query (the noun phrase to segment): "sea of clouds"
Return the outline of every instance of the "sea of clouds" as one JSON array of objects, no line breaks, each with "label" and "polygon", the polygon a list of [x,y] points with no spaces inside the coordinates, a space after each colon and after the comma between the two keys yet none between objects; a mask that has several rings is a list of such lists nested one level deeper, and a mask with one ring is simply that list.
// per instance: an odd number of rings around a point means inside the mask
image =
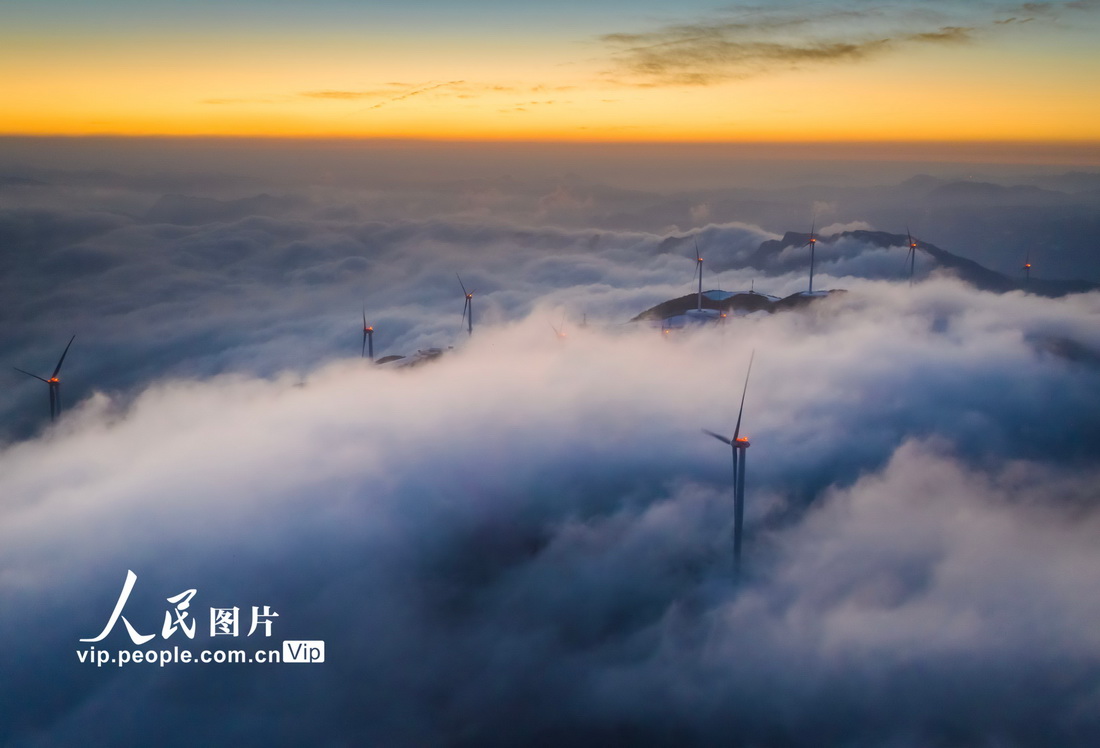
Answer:
[{"label": "sea of clouds", "polygon": [[[732,318],[724,325],[669,335],[625,320],[659,301],[690,292],[695,240],[707,261],[707,286],[785,295],[804,288],[803,270],[766,274],[741,262],[774,233],[749,223],[713,223],[672,231],[584,229],[534,214],[561,193],[483,211],[484,191],[423,193],[424,205],[448,205],[434,218],[385,210],[386,197],[331,190],[230,198],[207,185],[175,198],[154,186],[74,176],[20,187],[1,215],[0,352],[11,365],[48,375],[70,335],[77,335],[62,372],[65,417],[48,427],[45,386],[13,371],[0,397],[4,442],[0,457],[0,744],[27,746],[97,744],[958,746],[1094,746],[1100,731],[1100,295],[988,294],[934,273],[911,288],[902,280],[904,251],[840,244],[824,253],[815,287],[849,289],[800,312]],[[91,665],[75,656],[105,625],[129,569],[139,577],[123,614],[155,647],[266,647],[258,635],[228,642],[206,636],[209,606],[269,606],[278,613],[271,640],[325,640],[324,664]],[[742,425],[749,438],[744,573],[732,575],[730,452],[700,430],[731,432],[751,352],[756,351]],[[372,366],[358,357],[364,305],[379,356],[454,346],[436,362],[406,369]],[[168,597],[195,588],[196,640],[160,637]],[[475,294],[475,334],[465,335],[457,273]],[[97,646],[133,649],[121,623]]]}]

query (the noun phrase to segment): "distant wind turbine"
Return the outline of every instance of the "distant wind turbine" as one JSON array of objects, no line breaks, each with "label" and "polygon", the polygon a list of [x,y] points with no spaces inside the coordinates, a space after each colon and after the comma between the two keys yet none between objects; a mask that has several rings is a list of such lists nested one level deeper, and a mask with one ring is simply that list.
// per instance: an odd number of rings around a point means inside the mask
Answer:
[{"label": "distant wind turbine", "polygon": [[456,273],[461,288],[465,296],[465,300],[463,312],[463,320],[468,322],[468,335],[472,336],[472,325],[473,321],[472,308],[472,299],[477,290],[467,292],[460,278]]},{"label": "distant wind turbine", "polygon": [[913,284],[915,269],[915,260],[918,244],[911,235],[907,225],[907,233],[908,245],[907,260],[909,264],[909,285],[912,286]]},{"label": "distant wind turbine", "polygon": [[702,285],[703,259],[699,251],[698,243],[696,238],[695,243],[695,273],[693,276],[693,281],[697,278],[698,282],[697,291],[697,304],[694,310],[689,309],[684,312],[684,316],[689,320],[699,322],[713,322],[717,321],[724,316],[719,309],[710,308],[704,309],[702,304],[703,296]]},{"label": "distant wind turbine", "polygon": [[809,240],[801,248],[808,246],[811,248],[811,258],[808,293],[813,294],[813,284],[814,266],[815,250],[817,238],[815,234],[816,224],[816,219],[814,219],[811,230]]},{"label": "distant wind turbine", "polygon": [[374,361],[373,344],[373,336],[374,330],[373,326],[367,326],[364,306],[363,313],[363,345],[362,356],[365,357],[369,354],[370,361]]},{"label": "distant wind turbine", "polygon": [[1025,275],[1025,288],[1029,285],[1030,279],[1030,272],[1032,265],[1030,262],[1030,250],[1028,250],[1023,268]]},{"label": "distant wind turbine", "polygon": [[73,335],[63,352],[49,379],[46,379],[21,369],[14,367],[18,371],[46,383],[49,389],[50,411],[51,421],[54,421],[60,414],[61,410],[60,387],[59,374],[65,357],[76,335]]},{"label": "distant wind turbine", "polygon": [[551,322],[550,324],[556,335],[559,340],[563,340],[567,337],[565,331],[564,322],[565,324],[565,315],[563,314],[560,326],[554,326]]},{"label": "distant wind turbine", "polygon": [[697,238],[695,240],[696,268],[696,274],[698,277],[697,310],[701,312],[702,308],[702,281],[703,259],[699,252]]},{"label": "distant wind turbine", "polygon": [[745,380],[742,397],[733,437],[729,438],[703,428],[703,432],[730,446],[732,450],[733,467],[732,471],[734,494],[734,562],[735,572],[739,573],[744,509],[746,451],[750,445],[748,438],[739,436],[748,382],[755,351],[750,358]]}]

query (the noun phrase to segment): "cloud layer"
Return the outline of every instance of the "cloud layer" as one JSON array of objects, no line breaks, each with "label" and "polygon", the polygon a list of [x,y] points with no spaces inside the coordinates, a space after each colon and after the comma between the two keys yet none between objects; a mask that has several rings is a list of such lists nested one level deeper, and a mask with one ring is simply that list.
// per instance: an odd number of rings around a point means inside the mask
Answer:
[{"label": "cloud layer", "polygon": [[[67,367],[71,406],[57,427],[40,429],[45,397],[31,380],[5,397],[4,412],[26,420],[0,452],[0,627],[9,643],[0,690],[0,743],[22,746],[101,743],[388,745],[1093,745],[1100,736],[1100,638],[1095,633],[1100,520],[1100,295],[983,294],[945,277],[908,286],[875,273],[881,249],[839,244],[822,253],[823,285],[850,289],[802,313],[751,316],[674,336],[618,323],[657,300],[688,292],[693,264],[667,234],[571,228],[477,213],[484,192],[467,192],[465,207],[432,220],[397,218],[333,192],[207,202],[128,190],[6,212],[3,225],[17,252],[4,271],[5,356],[48,369],[55,358],[49,332],[81,325]],[[139,576],[125,613],[141,633],[159,633],[169,595],[196,588],[194,607],[271,605],[279,614],[272,639],[324,639],[325,664],[94,667],[74,655],[104,624],[129,568]],[[696,233],[716,285],[786,293],[803,287],[802,268],[750,271],[740,264],[771,231],[729,222]],[[750,351],[756,351],[744,422],[750,438],[745,575],[731,581],[729,452],[699,431],[730,429]],[[362,301],[366,300],[380,353],[454,344],[435,364],[403,370],[372,367],[357,358]],[[475,336],[462,334],[455,270],[478,292]],[[192,648],[232,646],[206,637],[201,624]],[[102,645],[131,647],[121,626]],[[572,209],[549,189],[546,210]],[[564,342],[549,329],[567,315]]]}]

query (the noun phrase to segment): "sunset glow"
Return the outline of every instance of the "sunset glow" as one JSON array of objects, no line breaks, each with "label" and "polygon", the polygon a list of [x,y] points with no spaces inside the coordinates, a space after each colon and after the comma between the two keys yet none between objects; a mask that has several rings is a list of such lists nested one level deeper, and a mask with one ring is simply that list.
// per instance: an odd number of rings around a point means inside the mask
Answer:
[{"label": "sunset glow", "polygon": [[539,10],[486,1],[459,10],[428,0],[407,3],[404,10],[327,1],[307,9],[250,1],[227,9],[215,4],[112,0],[89,8],[58,0],[13,3],[0,36],[5,111],[0,133],[10,135],[187,135],[629,141],[1096,141],[1100,55],[1094,50],[1099,16],[1094,3],[988,3],[980,9],[959,9],[948,3],[895,3],[872,10],[839,2],[786,2],[761,12],[692,2],[672,9],[654,4],[612,3],[593,9],[577,2]]}]

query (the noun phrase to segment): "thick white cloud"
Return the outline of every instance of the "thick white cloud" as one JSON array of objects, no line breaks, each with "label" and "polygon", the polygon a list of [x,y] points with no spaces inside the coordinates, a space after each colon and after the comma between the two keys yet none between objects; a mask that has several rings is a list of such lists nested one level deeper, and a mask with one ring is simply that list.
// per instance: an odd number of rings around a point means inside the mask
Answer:
[{"label": "thick white cloud", "polygon": [[[820,286],[849,289],[804,311],[736,318],[724,326],[669,335],[620,322],[657,301],[689,292],[695,238],[723,287],[793,294],[806,283],[801,267],[768,276],[743,264],[770,232],[748,224],[714,224],[675,238],[642,231],[536,227],[496,219],[365,220],[318,201],[283,214],[174,225],[131,219],[86,223],[51,212],[6,288],[29,289],[0,301],[21,327],[0,340],[17,364],[48,370],[56,355],[44,333],[81,325],[66,367],[72,406],[57,427],[23,431],[0,451],[0,628],[7,644],[0,698],[0,742],[21,745],[78,744],[94,734],[113,744],[430,744],[1093,745],[1100,734],[1100,637],[1095,633],[1100,459],[1100,296],[989,295],[945,277],[908,285],[875,279],[904,254],[844,241],[820,246]],[[196,587],[195,607],[273,605],[276,639],[325,639],[325,665],[101,668],[76,661],[75,651],[103,625],[129,568],[140,576],[126,613],[142,633],[159,633],[167,596]],[[750,438],[745,576],[731,581],[729,451],[699,430],[731,430],[750,351],[756,351],[743,425]],[[455,344],[438,362],[401,371],[358,360],[360,306],[366,299],[380,353]],[[44,395],[31,380],[4,398],[4,413],[39,417]],[[477,293],[475,336],[460,330],[456,270]],[[574,192],[545,203],[546,210],[576,210],[588,198]],[[104,644],[129,646],[120,626]],[[549,329],[567,316],[564,342]]]},{"label": "thick white cloud", "polygon": [[[238,376],[157,384],[126,405],[99,395],[41,438],[11,446],[2,454],[4,627],[23,644],[9,688],[55,695],[50,704],[12,718],[14,734],[34,744],[29,728],[40,721],[50,742],[72,738],[124,702],[166,723],[109,721],[109,735],[122,743],[146,732],[169,742],[232,737],[238,720],[280,731],[401,744],[429,741],[524,742],[544,733],[596,744],[620,728],[634,742],[713,742],[725,736],[808,745],[821,730],[839,740],[934,742],[955,729],[961,739],[1032,743],[1036,726],[1072,743],[1096,727],[1095,694],[1065,667],[1096,668],[1100,643],[1086,623],[1095,617],[1097,370],[1038,351],[1033,336],[1059,333],[1095,347],[1097,299],[981,295],[951,281],[905,289],[867,283],[807,314],[774,315],[666,340],[646,330],[612,334],[591,327],[555,341],[541,308],[524,322],[487,329],[434,365],[403,371],[373,369],[357,359],[267,380]],[[129,567],[138,571],[144,596],[133,605],[144,632],[156,630],[166,595],[196,586],[205,602],[277,603],[285,637],[326,639],[332,663],[301,675],[244,668],[225,675],[242,693],[191,696],[206,719],[182,728],[157,682],[200,688],[218,674],[196,670],[100,670],[73,662],[76,639],[97,633]],[[728,453],[697,429],[728,430],[751,348],[758,352],[744,423],[751,436],[748,580],[738,587],[729,580]],[[285,699],[306,700],[319,716],[293,727],[269,721]],[[275,678],[277,691],[256,691],[256,678]],[[1035,706],[1034,688],[1059,695]]]}]

